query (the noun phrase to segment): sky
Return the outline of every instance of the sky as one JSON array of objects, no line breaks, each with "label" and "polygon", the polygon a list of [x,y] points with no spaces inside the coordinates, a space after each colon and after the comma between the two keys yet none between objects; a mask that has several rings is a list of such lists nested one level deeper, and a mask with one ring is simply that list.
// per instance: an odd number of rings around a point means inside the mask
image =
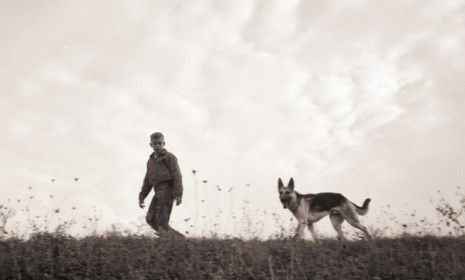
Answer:
[{"label": "sky", "polygon": [[[156,131],[164,132],[167,149],[178,157],[184,180],[184,202],[172,212],[173,226],[196,236],[214,233],[242,235],[251,223],[265,228],[257,234],[275,232],[276,226],[292,227],[291,214],[283,209],[277,197],[277,178],[287,181],[293,176],[299,193],[340,192],[359,205],[369,196],[372,200],[370,213],[361,220],[373,230],[388,222],[386,210],[400,218],[413,211],[419,217],[435,220],[434,202],[441,196],[452,202],[457,199],[455,192],[465,182],[465,123],[463,81],[465,77],[465,4],[461,1],[154,1],[20,1],[0,2],[0,158],[0,203],[10,204],[17,212],[17,227],[25,228],[28,215],[47,215],[52,224],[67,219],[81,220],[83,215],[98,215],[103,228],[118,222],[131,230],[138,224],[143,229],[145,210],[138,209],[137,200],[150,150],[149,135]],[[74,232],[79,233],[86,230],[75,225]],[[330,224],[322,221],[321,233]]]}]

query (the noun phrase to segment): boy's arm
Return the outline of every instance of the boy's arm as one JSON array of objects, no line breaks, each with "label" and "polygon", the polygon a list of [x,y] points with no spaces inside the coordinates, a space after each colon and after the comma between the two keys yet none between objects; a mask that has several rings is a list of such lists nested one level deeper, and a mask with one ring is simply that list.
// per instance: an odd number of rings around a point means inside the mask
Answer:
[{"label": "boy's arm", "polygon": [[167,166],[169,170],[172,177],[173,185],[174,189],[173,190],[173,194],[175,198],[182,198],[183,193],[182,176],[178,163],[176,156],[175,156],[171,154],[171,155],[167,157]]},{"label": "boy's arm", "polygon": [[143,184],[141,190],[139,194],[139,201],[140,203],[143,202],[150,192],[152,188],[152,187],[149,183],[149,162],[147,162],[147,170],[144,179]]}]

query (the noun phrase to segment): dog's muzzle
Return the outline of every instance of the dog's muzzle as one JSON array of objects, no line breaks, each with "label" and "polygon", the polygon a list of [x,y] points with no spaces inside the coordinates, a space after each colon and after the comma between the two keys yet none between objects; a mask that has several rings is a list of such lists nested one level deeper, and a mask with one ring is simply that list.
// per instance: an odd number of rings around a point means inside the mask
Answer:
[{"label": "dog's muzzle", "polygon": [[291,198],[280,198],[281,203],[283,204],[283,208],[285,209],[288,208],[289,203],[290,199]]}]

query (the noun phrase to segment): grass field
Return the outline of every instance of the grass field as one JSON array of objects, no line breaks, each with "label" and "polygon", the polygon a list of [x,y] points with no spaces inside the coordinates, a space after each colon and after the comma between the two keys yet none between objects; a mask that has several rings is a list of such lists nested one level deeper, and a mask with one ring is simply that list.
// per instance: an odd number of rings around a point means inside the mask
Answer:
[{"label": "grass field", "polygon": [[[145,232],[138,232],[137,228],[127,231],[114,228],[110,231],[93,233],[78,237],[68,231],[75,224],[76,220],[62,222],[53,229],[49,225],[50,216],[62,213],[55,210],[44,219],[39,216],[24,220],[20,227],[30,230],[30,235],[22,235],[12,227],[8,228],[9,221],[18,213],[29,218],[29,205],[12,207],[0,204],[0,279],[273,279],[465,279],[465,195],[459,192],[457,201],[449,202],[441,198],[434,207],[440,217],[435,224],[422,218],[417,222],[398,225],[405,230],[403,234],[387,235],[382,231],[372,232],[375,237],[373,241],[359,240],[359,236],[352,236],[351,241],[339,241],[327,238],[318,243],[304,240],[290,240],[282,237],[292,235],[292,230],[283,224],[281,232],[266,239],[241,239],[233,237],[172,239],[151,237]],[[89,217],[89,222],[95,224],[99,221],[98,217]],[[389,220],[390,215],[386,212],[385,219]],[[416,215],[408,215],[415,221]]]},{"label": "grass field", "polygon": [[305,241],[277,240],[204,239],[160,239],[141,236],[124,236],[114,233],[110,235],[91,236],[80,239],[58,234],[36,234],[30,240],[10,239],[0,241],[0,279],[465,279],[465,238],[457,237],[412,237],[406,236],[390,239],[376,239],[371,242],[362,240],[339,242],[335,240],[324,240],[319,243]]}]

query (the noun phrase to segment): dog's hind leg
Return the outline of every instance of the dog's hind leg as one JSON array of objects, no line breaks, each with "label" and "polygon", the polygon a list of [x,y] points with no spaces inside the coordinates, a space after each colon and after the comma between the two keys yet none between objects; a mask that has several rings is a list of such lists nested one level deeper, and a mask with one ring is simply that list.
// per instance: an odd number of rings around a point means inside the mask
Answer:
[{"label": "dog's hind leg", "polygon": [[362,231],[366,236],[369,240],[372,240],[372,238],[370,234],[368,232],[365,226],[364,226],[357,220],[352,219],[348,218],[347,217],[347,222],[354,227]]},{"label": "dog's hind leg", "polygon": [[337,234],[337,239],[340,240],[344,239],[344,236],[342,231],[341,224],[343,223],[344,219],[340,213],[336,210],[331,210],[329,216],[334,229],[336,230]]},{"label": "dog's hind leg", "polygon": [[349,224],[358,229],[362,231],[366,235],[367,239],[371,240],[372,238],[370,234],[368,232],[365,226],[364,226],[359,222],[358,217],[355,211],[350,205],[346,204],[345,206],[341,208],[341,212],[340,212],[343,217]]},{"label": "dog's hind leg", "polygon": [[320,241],[318,239],[318,237],[314,229],[313,223],[308,221],[307,224],[307,226],[312,235],[315,242],[316,242]]},{"label": "dog's hind leg", "polygon": [[368,232],[365,226],[362,225],[359,221],[356,215],[348,215],[350,216],[346,217],[345,218],[349,224],[358,229],[362,231],[370,241],[372,238],[370,234]]}]

